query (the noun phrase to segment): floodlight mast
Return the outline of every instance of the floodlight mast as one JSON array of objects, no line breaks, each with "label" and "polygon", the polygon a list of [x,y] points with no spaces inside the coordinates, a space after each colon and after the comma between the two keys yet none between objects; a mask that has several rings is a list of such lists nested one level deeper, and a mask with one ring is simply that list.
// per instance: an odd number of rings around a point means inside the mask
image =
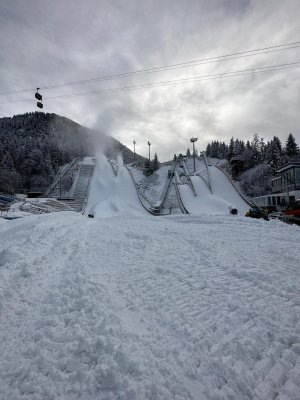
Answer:
[{"label": "floodlight mast", "polygon": [[149,152],[149,164],[150,162],[150,148],[151,144],[148,140]]},{"label": "floodlight mast", "polygon": [[137,141],[133,140],[134,150],[134,162],[136,157],[135,156],[135,146],[136,142]]},{"label": "floodlight mast", "polygon": [[191,143],[192,141],[193,147],[193,152],[194,168],[194,174],[195,172],[195,142],[199,139],[197,138],[193,138],[193,136],[190,140]]}]

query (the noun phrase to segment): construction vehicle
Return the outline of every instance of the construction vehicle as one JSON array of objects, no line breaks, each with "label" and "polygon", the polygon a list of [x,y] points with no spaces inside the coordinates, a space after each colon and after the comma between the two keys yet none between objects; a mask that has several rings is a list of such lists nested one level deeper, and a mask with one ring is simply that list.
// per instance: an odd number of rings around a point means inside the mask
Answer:
[{"label": "construction vehicle", "polygon": [[252,218],[269,220],[268,217],[268,212],[267,212],[261,208],[260,208],[256,206],[252,206],[246,213],[245,216],[248,217]]}]

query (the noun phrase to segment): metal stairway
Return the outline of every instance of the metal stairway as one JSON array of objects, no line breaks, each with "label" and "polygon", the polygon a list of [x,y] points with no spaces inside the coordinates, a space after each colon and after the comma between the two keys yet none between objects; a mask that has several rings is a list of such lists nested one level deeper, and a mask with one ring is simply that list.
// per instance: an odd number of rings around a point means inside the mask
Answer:
[{"label": "metal stairway", "polygon": [[90,184],[94,170],[95,166],[95,159],[89,163],[81,162],[75,189],[72,197],[66,198],[59,201],[63,202],[73,209],[79,212],[83,210],[88,196]]}]

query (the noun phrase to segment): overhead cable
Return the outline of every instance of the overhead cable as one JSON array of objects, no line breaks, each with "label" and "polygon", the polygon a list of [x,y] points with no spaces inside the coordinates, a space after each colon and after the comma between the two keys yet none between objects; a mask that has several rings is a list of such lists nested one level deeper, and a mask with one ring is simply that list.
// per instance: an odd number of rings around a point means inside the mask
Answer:
[{"label": "overhead cable", "polygon": [[[288,69],[300,67],[300,61],[296,62],[288,63],[255,68],[226,72],[218,74],[213,74],[194,77],[190,78],[186,78],[164,81],[128,86],[106,89],[83,92],[64,94],[45,98],[47,101],[56,99],[73,97],[77,97],[89,95],[112,93],[120,92],[130,90],[140,89],[147,88],[154,88],[164,86],[178,84],[182,84],[210,80],[225,78],[228,78],[245,75],[254,74],[271,72]],[[0,102],[0,104],[14,103],[19,102],[32,101],[32,99],[23,99],[25,100],[20,100]]]},{"label": "overhead cable", "polygon": [[[272,46],[234,53],[218,56],[173,64],[134,71],[111,75],[102,76],[88,79],[45,86],[40,86],[40,90],[45,90],[77,85],[81,85],[99,81],[103,81],[129,77],[139,75],[161,72],[176,69],[208,64],[246,57],[275,52],[293,49],[300,47],[300,41]],[[19,93],[32,91],[36,89],[30,88],[32,89],[25,89],[3,92],[0,95],[18,94]]]}]

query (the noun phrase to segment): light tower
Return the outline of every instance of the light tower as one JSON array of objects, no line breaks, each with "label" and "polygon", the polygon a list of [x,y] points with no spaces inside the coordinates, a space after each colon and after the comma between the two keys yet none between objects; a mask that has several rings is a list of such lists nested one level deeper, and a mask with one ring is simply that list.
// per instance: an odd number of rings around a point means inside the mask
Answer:
[{"label": "light tower", "polygon": [[134,150],[134,162],[135,160],[135,146],[136,142],[137,141],[133,140]]},{"label": "light tower", "polygon": [[150,148],[151,144],[148,140],[149,152],[149,165],[150,163]]},{"label": "light tower", "polygon": [[190,142],[192,142],[193,146],[193,151],[194,167],[194,174],[195,172],[195,142],[199,139],[197,138],[192,138],[191,137]]}]

